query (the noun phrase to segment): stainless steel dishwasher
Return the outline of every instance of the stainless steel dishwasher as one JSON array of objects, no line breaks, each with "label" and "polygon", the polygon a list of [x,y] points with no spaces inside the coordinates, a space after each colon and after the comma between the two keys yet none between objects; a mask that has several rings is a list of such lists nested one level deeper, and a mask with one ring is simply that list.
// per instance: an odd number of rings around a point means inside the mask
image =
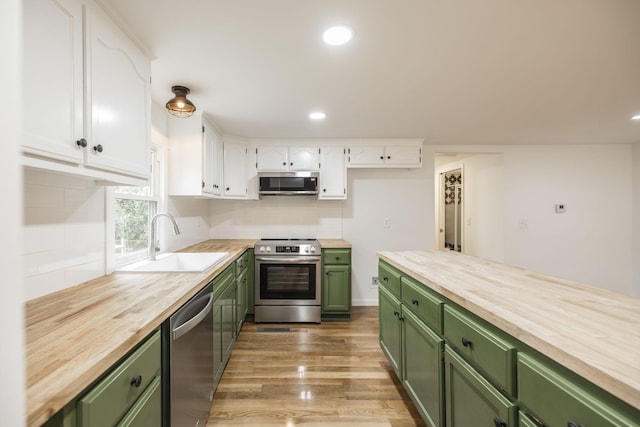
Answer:
[{"label": "stainless steel dishwasher", "polygon": [[171,427],[205,427],[211,407],[214,392],[213,367],[213,285],[210,283],[187,302],[169,318],[169,359],[168,398],[164,401],[169,403],[169,418]]}]

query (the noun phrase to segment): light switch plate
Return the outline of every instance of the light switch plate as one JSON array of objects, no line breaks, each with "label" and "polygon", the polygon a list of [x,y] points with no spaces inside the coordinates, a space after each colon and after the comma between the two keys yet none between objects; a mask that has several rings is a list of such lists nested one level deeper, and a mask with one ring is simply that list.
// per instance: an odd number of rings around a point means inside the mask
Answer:
[{"label": "light switch plate", "polygon": [[558,213],[565,213],[566,207],[566,205],[564,204],[555,204],[555,212]]}]

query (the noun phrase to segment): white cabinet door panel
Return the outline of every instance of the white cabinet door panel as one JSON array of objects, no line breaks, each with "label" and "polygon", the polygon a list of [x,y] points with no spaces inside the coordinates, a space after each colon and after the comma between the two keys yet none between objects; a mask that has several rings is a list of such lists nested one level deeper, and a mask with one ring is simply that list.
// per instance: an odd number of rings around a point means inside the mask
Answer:
[{"label": "white cabinet door panel", "polygon": [[409,165],[413,166],[421,164],[421,147],[413,146],[401,146],[387,145],[385,155],[386,153],[385,161],[387,165],[392,165],[396,166]]},{"label": "white cabinet door panel", "polygon": [[353,146],[349,148],[348,161],[350,166],[355,166],[364,165],[362,166],[380,165],[384,165],[384,146]]},{"label": "white cabinet door panel", "polygon": [[289,171],[288,160],[288,147],[284,146],[259,146],[257,156],[257,170],[270,172],[277,171]]},{"label": "white cabinet door panel", "polygon": [[319,182],[319,190],[318,199],[346,199],[346,169],[344,148],[341,146],[323,146],[321,149],[321,156]]},{"label": "white cabinet door panel", "polygon": [[86,38],[87,96],[86,103],[88,152],[87,162],[90,166],[143,176],[148,176],[150,106],[149,85],[149,63],[123,32],[112,23],[103,11],[96,7],[86,7]]},{"label": "white cabinet door panel", "polygon": [[77,164],[83,163],[85,150],[76,143],[83,136],[83,79],[82,34],[82,3],[76,0],[24,0],[23,19],[24,48],[23,53],[23,147],[26,152]]},{"label": "white cabinet door panel", "polygon": [[240,197],[245,198],[247,195],[247,177],[246,170],[247,148],[246,144],[234,141],[224,141],[224,165],[223,169],[224,179],[224,197]]},{"label": "white cabinet door panel", "polygon": [[317,171],[319,166],[319,160],[318,147],[289,147],[289,171]]}]

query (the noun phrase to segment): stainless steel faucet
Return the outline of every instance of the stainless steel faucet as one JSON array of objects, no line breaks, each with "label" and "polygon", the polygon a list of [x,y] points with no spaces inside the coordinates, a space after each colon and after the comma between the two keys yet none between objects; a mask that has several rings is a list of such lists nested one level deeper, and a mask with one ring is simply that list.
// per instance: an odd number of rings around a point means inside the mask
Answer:
[{"label": "stainless steel faucet", "polygon": [[159,212],[154,215],[150,223],[150,245],[148,251],[148,259],[154,261],[156,258],[156,253],[159,249],[159,241],[156,240],[156,223],[159,216],[165,216],[169,218],[172,222],[174,235],[179,235],[180,231],[175,219],[171,214],[164,212]]}]

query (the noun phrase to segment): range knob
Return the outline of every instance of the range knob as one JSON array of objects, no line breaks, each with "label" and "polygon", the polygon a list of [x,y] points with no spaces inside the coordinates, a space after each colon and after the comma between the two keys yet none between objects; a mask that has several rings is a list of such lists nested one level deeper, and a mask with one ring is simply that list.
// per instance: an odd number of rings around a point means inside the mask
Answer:
[{"label": "range knob", "polygon": [[271,252],[271,247],[266,247],[266,252]]},{"label": "range knob", "polygon": [[263,252],[265,251],[265,247],[263,246],[262,245],[259,249],[259,252]]},{"label": "range knob", "polygon": [[304,246],[304,252],[309,253],[310,253],[310,247],[306,246],[305,248]]},{"label": "range knob", "polygon": [[311,253],[315,253],[316,252],[316,248],[315,247],[311,247],[310,250]]}]

